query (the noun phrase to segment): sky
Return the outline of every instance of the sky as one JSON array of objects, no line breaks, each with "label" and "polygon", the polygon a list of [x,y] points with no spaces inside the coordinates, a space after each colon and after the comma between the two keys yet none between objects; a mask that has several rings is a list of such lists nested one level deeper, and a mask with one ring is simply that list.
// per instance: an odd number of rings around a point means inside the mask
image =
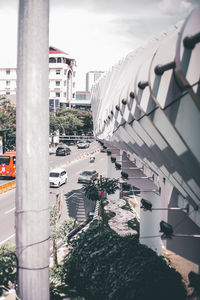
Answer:
[{"label": "sky", "polygon": [[[62,50],[70,55],[70,57],[75,58],[77,63],[77,90],[85,90],[85,78],[87,72],[96,70],[107,71],[120,60],[133,50],[147,43],[148,40],[165,30],[187,16],[194,7],[200,5],[200,0],[50,0],[49,39],[49,45],[53,46]],[[16,66],[17,46],[18,0],[0,0],[0,20],[1,36],[0,59],[0,67]]]}]

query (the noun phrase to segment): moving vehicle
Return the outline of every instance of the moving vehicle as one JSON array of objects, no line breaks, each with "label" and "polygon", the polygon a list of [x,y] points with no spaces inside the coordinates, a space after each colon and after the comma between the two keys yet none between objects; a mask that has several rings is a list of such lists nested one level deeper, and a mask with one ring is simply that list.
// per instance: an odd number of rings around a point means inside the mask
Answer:
[{"label": "moving vehicle", "polygon": [[65,169],[53,169],[55,170],[51,170],[49,176],[49,183],[50,187],[59,187],[63,184],[66,183],[68,178],[67,173]]},{"label": "moving vehicle", "polygon": [[86,170],[84,171],[79,175],[78,179],[78,183],[88,183],[97,179],[98,177],[98,173],[94,170]]},{"label": "moving vehicle", "polygon": [[10,177],[15,178],[16,176],[16,151],[8,151],[1,155],[0,156],[0,176],[6,177]]},{"label": "moving vehicle", "polygon": [[95,162],[95,158],[92,154],[90,157],[90,163],[91,163]]},{"label": "moving vehicle", "polygon": [[77,148],[80,149],[89,148],[90,144],[86,142],[82,142],[77,144]]},{"label": "moving vehicle", "polygon": [[63,155],[61,156],[69,155],[71,153],[71,149],[65,145],[61,145],[57,147],[56,152],[56,156],[60,156]]}]

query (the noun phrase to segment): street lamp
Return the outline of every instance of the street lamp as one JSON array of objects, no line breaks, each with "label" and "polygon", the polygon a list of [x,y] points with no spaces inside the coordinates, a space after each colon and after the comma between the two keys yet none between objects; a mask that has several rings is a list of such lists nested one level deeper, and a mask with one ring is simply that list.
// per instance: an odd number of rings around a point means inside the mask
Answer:
[{"label": "street lamp", "polygon": [[172,207],[166,208],[152,208],[152,203],[150,201],[143,199],[141,199],[141,205],[142,203],[141,209],[142,207],[145,211],[160,210],[166,210],[181,211],[186,211],[187,215],[189,212],[189,204],[187,204],[185,208]]}]

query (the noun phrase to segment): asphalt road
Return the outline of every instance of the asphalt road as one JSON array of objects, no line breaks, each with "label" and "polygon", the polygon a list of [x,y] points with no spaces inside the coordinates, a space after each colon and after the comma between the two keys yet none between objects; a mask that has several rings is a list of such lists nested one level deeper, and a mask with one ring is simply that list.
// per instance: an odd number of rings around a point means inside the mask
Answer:
[{"label": "asphalt road", "polygon": [[[85,197],[82,188],[82,184],[77,183],[78,176],[83,170],[90,169],[94,169],[101,175],[106,176],[107,172],[107,157],[106,153],[96,152],[95,151],[99,149],[97,142],[93,142],[88,149],[79,149],[75,146],[71,146],[72,151],[70,155],[64,157],[53,154],[49,155],[49,168],[50,170],[54,168],[61,167],[65,168],[68,174],[68,182],[60,187],[58,188],[49,188],[49,193],[50,205],[56,204],[56,194],[63,193],[64,197],[62,205],[62,213],[61,220],[66,218],[68,216],[75,218],[79,223],[85,220],[89,212],[94,210],[95,203]],[[15,226],[14,222],[15,204],[15,189],[0,195],[0,245],[1,245],[7,242],[15,244]],[[94,163],[89,163],[89,154],[94,152],[96,159]]]}]

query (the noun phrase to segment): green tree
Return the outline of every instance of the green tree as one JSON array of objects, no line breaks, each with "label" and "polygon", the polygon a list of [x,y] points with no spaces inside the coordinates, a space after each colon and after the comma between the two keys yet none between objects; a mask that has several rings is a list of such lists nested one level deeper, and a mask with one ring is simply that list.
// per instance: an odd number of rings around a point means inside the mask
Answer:
[{"label": "green tree", "polygon": [[76,134],[78,135],[84,133],[86,134],[93,131],[93,123],[92,116],[91,112],[87,112],[79,110],[71,109],[66,109],[64,110],[58,111],[56,115],[50,115],[50,133],[53,134],[58,130],[60,131],[60,134],[67,134],[71,135]]},{"label": "green tree", "polygon": [[119,189],[119,180],[117,179],[112,179],[100,176],[100,179],[97,179],[97,181],[93,181],[87,184],[84,184],[84,187],[83,187],[86,197],[91,200],[95,201],[99,201],[99,224],[103,226],[104,226],[104,197],[105,193],[109,195],[114,194],[117,189]]},{"label": "green tree", "polygon": [[3,291],[4,291],[3,286],[7,288],[9,287],[9,282],[16,284],[17,280],[17,259],[14,248],[8,245],[4,245],[0,247],[0,286],[1,284],[0,291],[0,295],[2,295]]},{"label": "green tree", "polygon": [[93,131],[93,123],[92,112],[88,111],[82,111],[84,112],[79,111],[78,113],[79,117],[81,120],[83,124],[83,128],[82,129],[84,133],[88,133]]},{"label": "green tree", "polygon": [[3,99],[5,100],[1,100],[0,105],[0,135],[3,136],[4,148],[5,151],[12,150],[14,150],[16,147],[16,110],[15,106],[10,103],[10,101]]},{"label": "green tree", "polygon": [[76,226],[76,222],[75,219],[71,218],[68,218],[61,222],[62,223],[59,222],[60,214],[59,209],[57,205],[53,205],[50,210],[50,239],[52,240],[53,248],[53,261],[54,265],[58,266],[57,249],[57,240],[60,238],[65,245],[67,242],[67,234]]}]

